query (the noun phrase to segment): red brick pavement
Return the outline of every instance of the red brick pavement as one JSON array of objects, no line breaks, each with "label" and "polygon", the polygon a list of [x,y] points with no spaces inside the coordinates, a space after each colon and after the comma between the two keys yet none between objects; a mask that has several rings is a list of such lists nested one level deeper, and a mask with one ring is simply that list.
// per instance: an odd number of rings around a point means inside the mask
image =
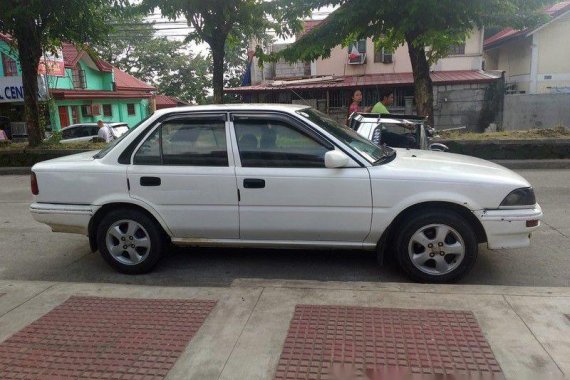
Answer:
[{"label": "red brick pavement", "polygon": [[87,297],[71,297],[65,302],[0,344],[0,379],[163,379],[167,374],[215,305],[216,301],[204,300],[180,300],[130,299]]},{"label": "red brick pavement", "polygon": [[419,310],[374,308],[337,306],[297,305],[276,371],[275,379],[343,379],[366,378],[375,380],[405,378],[407,374],[421,374],[413,378],[437,378],[436,374],[450,374],[461,377],[503,379],[502,371],[473,314],[465,311]]}]

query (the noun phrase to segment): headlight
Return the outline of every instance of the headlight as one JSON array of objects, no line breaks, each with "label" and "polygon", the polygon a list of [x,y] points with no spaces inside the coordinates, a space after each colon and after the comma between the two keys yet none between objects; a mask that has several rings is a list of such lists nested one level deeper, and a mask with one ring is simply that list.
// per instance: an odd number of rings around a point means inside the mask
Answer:
[{"label": "headlight", "polygon": [[520,188],[513,191],[507,195],[500,205],[500,207],[527,206],[534,205],[536,202],[536,200],[533,188],[529,187],[527,188]]}]

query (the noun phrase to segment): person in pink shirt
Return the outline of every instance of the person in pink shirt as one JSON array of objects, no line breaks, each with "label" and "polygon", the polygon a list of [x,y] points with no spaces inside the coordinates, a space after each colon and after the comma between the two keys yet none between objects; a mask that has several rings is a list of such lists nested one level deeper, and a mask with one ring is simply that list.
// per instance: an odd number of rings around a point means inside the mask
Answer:
[{"label": "person in pink shirt", "polygon": [[355,112],[369,112],[370,107],[362,108],[361,103],[363,98],[362,91],[358,89],[357,89],[352,93],[351,100],[351,104],[349,105],[346,124],[348,125],[348,120],[351,114]]}]

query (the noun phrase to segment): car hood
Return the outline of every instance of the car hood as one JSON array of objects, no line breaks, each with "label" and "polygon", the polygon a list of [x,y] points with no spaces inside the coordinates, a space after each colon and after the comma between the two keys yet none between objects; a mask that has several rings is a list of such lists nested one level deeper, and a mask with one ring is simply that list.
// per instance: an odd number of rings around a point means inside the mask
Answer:
[{"label": "car hood", "polygon": [[509,169],[489,161],[469,156],[436,151],[395,148],[396,158],[387,164],[375,167],[370,173],[382,176],[382,172],[390,171],[390,175],[410,179],[415,179],[449,182],[499,184],[507,184],[516,187],[527,187],[531,185],[523,177]]}]

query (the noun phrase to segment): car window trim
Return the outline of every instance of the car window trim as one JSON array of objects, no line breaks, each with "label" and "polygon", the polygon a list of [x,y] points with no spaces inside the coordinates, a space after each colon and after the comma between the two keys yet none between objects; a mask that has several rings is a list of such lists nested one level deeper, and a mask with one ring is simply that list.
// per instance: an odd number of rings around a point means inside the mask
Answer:
[{"label": "car window trim", "polygon": [[[272,119],[276,121],[280,121],[290,125],[313,139],[327,149],[331,150],[335,150],[335,144],[333,144],[328,140],[308,126],[304,124],[299,120],[287,114],[266,112],[255,113],[249,112],[231,112],[231,119],[232,123],[240,119],[247,120],[265,120]],[[238,148],[238,154],[239,152],[239,146]]]},{"label": "car window trim", "polygon": [[295,114],[277,111],[263,111],[257,112],[249,110],[251,111],[230,111],[230,119],[233,125],[234,116],[243,115],[254,117],[260,117],[260,118],[278,115],[286,118],[287,121],[292,120],[292,122],[299,126],[305,131],[308,131],[309,135],[317,136],[318,141],[324,141],[333,148],[330,149],[338,149],[349,156],[349,157],[361,167],[366,167],[361,158],[353,152],[343,146],[345,144],[340,145],[329,137],[324,134],[306,121]]},{"label": "car window trim", "polygon": [[[224,121],[224,131],[227,127],[227,122],[228,116],[226,112],[222,113],[218,112],[212,113],[211,111],[207,113],[193,114],[177,114],[175,115],[169,114],[170,117],[159,118],[146,130],[137,137],[143,136],[135,147],[131,153],[129,165],[134,165],[134,157],[146,140],[157,128],[161,128],[159,132],[159,142],[160,162],[160,166],[173,166],[171,165],[164,165],[162,146],[162,125],[171,121],[197,120]],[[227,167],[230,167],[230,149],[227,140],[226,142],[226,152],[228,156],[228,163]],[[179,166],[197,166],[195,165],[176,165]],[[131,146],[129,145],[125,150],[126,150]]]},{"label": "car window trim", "polygon": [[128,165],[133,165],[134,155],[139,146],[141,141],[145,139],[155,128],[159,124],[171,118],[184,117],[200,117],[206,115],[222,115],[225,119],[226,122],[228,119],[227,112],[197,111],[199,112],[185,112],[179,113],[174,111],[174,112],[167,113],[162,115],[152,122],[138,135],[123,150],[120,154],[117,161],[119,164]]}]

